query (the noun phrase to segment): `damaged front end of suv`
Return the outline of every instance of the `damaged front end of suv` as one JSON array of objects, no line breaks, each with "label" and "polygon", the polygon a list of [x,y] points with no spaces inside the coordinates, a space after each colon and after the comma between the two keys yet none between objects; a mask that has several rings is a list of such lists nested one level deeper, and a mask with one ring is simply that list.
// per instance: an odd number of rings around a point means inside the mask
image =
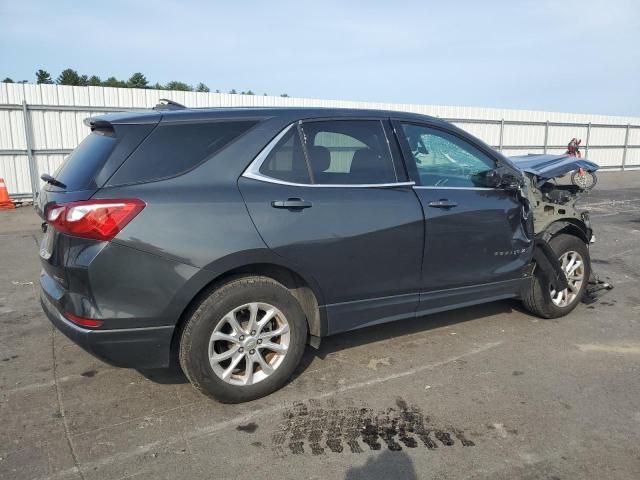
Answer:
[{"label": "damaged front end of suv", "polygon": [[592,181],[581,181],[563,182],[562,179],[572,172],[577,172],[580,176],[574,177],[579,179],[585,177],[595,178],[594,173],[599,169],[598,165],[590,161],[568,155],[527,155],[508,158],[523,172],[526,184],[525,193],[529,201],[534,217],[534,231],[536,236],[542,235],[550,237],[562,230],[568,229],[575,235],[583,239],[587,244],[592,242],[593,236],[591,229],[588,212],[578,210],[576,204],[582,195],[589,191],[596,182]]},{"label": "damaged front end of suv", "polygon": [[[598,280],[591,269],[588,246],[595,241],[590,222],[589,213],[576,207],[578,200],[596,184],[595,172],[600,166],[590,161],[570,155],[527,155],[508,158],[523,172],[524,184],[521,191],[529,205],[533,220],[535,239],[534,258],[531,287],[521,295],[528,309],[545,318],[552,318],[565,314],[565,310],[574,307],[578,300],[595,289],[611,288]],[[572,172],[571,181],[564,180]]]}]

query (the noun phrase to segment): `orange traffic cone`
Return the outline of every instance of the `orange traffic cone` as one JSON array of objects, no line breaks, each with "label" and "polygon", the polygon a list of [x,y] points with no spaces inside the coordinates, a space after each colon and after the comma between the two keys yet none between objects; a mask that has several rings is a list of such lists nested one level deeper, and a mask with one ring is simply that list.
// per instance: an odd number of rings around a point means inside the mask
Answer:
[{"label": "orange traffic cone", "polygon": [[4,179],[0,178],[0,210],[5,209],[15,209],[15,205],[10,199],[4,180]]}]

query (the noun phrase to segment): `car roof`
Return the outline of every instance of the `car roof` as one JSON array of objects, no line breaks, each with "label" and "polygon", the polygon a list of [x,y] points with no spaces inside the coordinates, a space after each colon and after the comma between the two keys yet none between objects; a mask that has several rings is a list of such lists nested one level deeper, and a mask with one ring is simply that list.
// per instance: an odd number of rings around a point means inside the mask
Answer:
[{"label": "car roof", "polygon": [[327,107],[209,107],[205,108],[190,108],[171,110],[143,110],[112,113],[95,117],[91,117],[91,121],[100,120],[115,124],[123,124],[156,123],[160,120],[164,122],[171,122],[208,120],[218,118],[252,117],[265,119],[279,117],[292,121],[299,120],[306,120],[316,118],[342,118],[375,117],[386,118],[391,117],[404,120],[415,121],[426,121],[430,123],[448,123],[434,117],[415,113],[389,110],[343,108]]}]

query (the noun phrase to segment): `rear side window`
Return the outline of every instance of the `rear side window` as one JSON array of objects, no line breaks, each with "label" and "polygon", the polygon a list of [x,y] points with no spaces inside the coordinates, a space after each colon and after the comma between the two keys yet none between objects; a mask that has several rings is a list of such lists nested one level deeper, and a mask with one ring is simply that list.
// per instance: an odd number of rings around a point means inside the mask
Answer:
[{"label": "rear side window", "polygon": [[260,173],[272,178],[288,182],[304,184],[310,183],[310,179],[308,169],[297,128],[291,128],[271,151],[260,167]]},{"label": "rear side window", "polygon": [[67,191],[74,191],[87,189],[91,188],[94,180],[97,174],[104,165],[117,143],[117,139],[113,136],[107,135],[100,133],[90,133],[80,144],[66,159],[65,161],[53,175],[59,181],[65,184]]},{"label": "rear side window", "polygon": [[217,152],[254,126],[257,121],[234,121],[226,122],[190,123],[160,124],[118,170],[109,184],[114,185],[146,182],[179,175],[193,168]]},{"label": "rear side window", "polygon": [[336,121],[324,121],[304,122],[303,127],[310,167],[313,173],[313,179],[315,184],[381,184],[397,182],[397,176],[382,122],[375,120],[338,120]]}]

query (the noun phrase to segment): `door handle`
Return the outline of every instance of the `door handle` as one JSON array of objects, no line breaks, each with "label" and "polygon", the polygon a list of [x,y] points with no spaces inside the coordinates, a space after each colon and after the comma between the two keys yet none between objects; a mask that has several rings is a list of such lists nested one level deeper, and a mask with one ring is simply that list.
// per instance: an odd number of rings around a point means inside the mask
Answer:
[{"label": "door handle", "polygon": [[441,199],[437,201],[432,201],[428,203],[429,207],[438,208],[442,208],[446,209],[455,207],[458,205],[456,202],[450,201],[446,199]]},{"label": "door handle", "polygon": [[312,203],[299,198],[290,198],[286,200],[275,200],[271,202],[272,207],[277,208],[290,209],[295,210],[299,210],[312,207]]}]

